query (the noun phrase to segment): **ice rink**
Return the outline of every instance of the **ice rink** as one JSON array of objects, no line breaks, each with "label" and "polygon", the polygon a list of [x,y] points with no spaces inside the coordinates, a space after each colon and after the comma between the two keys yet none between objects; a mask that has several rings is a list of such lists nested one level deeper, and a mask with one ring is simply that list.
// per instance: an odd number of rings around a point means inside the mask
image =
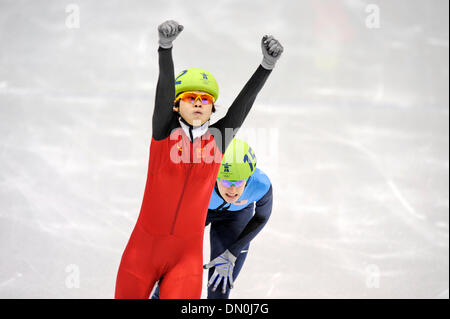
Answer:
[{"label": "ice rink", "polygon": [[[157,25],[171,18],[186,27],[174,44],[173,55],[176,73],[193,66],[209,70],[219,80],[220,96],[213,122],[222,116],[262,60],[260,41],[264,34],[274,34],[286,49],[258,97],[238,136],[251,144],[258,158],[258,166],[273,180],[274,204],[271,220],[251,244],[247,259],[230,298],[449,298],[449,2],[445,0],[345,0],[271,1],[263,0],[169,1],[119,0],[114,1],[0,0],[0,298],[112,298],[120,259],[139,213],[146,180],[156,82],[158,76]],[[208,227],[205,230],[204,262],[209,261]]]}]

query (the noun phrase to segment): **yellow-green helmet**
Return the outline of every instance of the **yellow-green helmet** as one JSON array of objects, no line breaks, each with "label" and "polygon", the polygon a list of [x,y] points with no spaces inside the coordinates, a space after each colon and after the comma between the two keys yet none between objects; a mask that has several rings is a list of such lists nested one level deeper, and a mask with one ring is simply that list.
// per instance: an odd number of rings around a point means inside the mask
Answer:
[{"label": "yellow-green helmet", "polygon": [[217,101],[219,94],[219,89],[217,81],[211,73],[205,70],[198,68],[191,68],[183,71],[175,78],[175,94],[176,96],[180,93],[188,91],[203,91],[208,93],[213,96],[215,101]]},{"label": "yellow-green helmet", "polygon": [[234,138],[230,144],[227,148],[222,160],[220,169],[217,177],[221,179],[232,181],[237,181],[249,178],[255,171],[257,162],[256,157],[253,151],[249,145],[244,141]]}]

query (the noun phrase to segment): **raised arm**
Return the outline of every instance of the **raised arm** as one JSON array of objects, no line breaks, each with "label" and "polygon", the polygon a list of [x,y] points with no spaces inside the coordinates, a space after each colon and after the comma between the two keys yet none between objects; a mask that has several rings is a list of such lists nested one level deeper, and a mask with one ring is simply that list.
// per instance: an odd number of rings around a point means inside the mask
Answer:
[{"label": "raised arm", "polygon": [[246,118],[259,92],[262,88],[275,65],[276,62],[280,57],[284,49],[280,43],[272,36],[265,35],[261,41],[261,47],[263,55],[263,61],[241,91],[232,104],[224,117],[213,125],[212,126],[220,131],[222,140],[220,144],[222,153],[226,150],[226,148],[234,137]]},{"label": "raised arm", "polygon": [[175,96],[174,67],[172,56],[172,42],[179,34],[183,30],[183,26],[174,21],[170,20],[163,23],[158,27],[159,39],[159,46],[158,50],[159,60],[159,74],[155,99],[155,106],[152,121],[152,135],[157,141],[167,137],[170,129],[169,125],[172,119],[175,115],[172,109],[173,103]]}]

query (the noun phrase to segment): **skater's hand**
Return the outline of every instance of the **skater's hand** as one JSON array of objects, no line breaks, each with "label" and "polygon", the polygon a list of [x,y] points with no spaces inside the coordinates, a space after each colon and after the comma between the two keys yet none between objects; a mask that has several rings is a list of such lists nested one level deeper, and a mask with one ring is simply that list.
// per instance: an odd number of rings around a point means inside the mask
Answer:
[{"label": "skater's hand", "polygon": [[173,20],[168,20],[158,26],[159,40],[159,45],[163,48],[167,49],[172,47],[172,43],[179,34],[183,31],[184,27],[177,22]]},{"label": "skater's hand", "polygon": [[227,283],[229,282],[230,288],[233,288],[233,271],[236,258],[229,250],[227,250],[216,258],[211,261],[207,264],[203,266],[204,269],[208,269],[214,267],[216,268],[213,274],[208,283],[208,287],[214,284],[213,289],[214,292],[222,281],[222,293],[225,294],[226,290]]},{"label": "skater's hand", "polygon": [[261,45],[263,56],[263,60],[261,64],[265,69],[272,70],[275,66],[276,61],[279,59],[284,49],[280,42],[271,35],[266,35],[262,38]]}]

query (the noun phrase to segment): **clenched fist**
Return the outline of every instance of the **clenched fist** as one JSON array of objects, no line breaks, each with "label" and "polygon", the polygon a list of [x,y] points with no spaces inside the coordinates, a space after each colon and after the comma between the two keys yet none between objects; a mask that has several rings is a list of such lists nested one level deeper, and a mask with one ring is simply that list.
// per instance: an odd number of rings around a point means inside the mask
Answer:
[{"label": "clenched fist", "polygon": [[168,20],[158,26],[159,40],[159,45],[163,48],[167,49],[172,47],[172,43],[175,38],[181,33],[184,28],[184,27],[177,22],[173,20]]},{"label": "clenched fist", "polygon": [[275,66],[276,61],[279,59],[284,49],[280,42],[270,35],[266,35],[262,38],[261,45],[263,56],[262,66],[268,70],[272,70]]}]

